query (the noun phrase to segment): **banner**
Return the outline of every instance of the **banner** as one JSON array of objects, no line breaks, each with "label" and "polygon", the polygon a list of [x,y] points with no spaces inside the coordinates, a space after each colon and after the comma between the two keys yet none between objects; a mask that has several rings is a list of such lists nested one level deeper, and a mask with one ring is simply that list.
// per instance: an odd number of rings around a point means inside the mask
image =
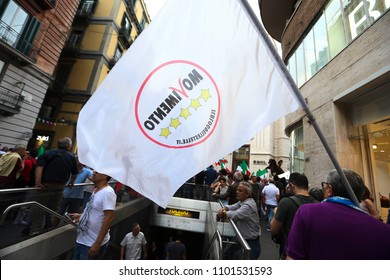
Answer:
[{"label": "banner", "polygon": [[78,153],[81,162],[124,183],[163,207],[167,206],[174,193],[185,181],[226,155],[242,146],[269,124],[298,108],[294,95],[282,75],[277,69],[261,37],[250,21],[240,2],[235,0],[171,0],[166,4],[152,23],[146,28],[112,70],[80,112],[77,129]]}]

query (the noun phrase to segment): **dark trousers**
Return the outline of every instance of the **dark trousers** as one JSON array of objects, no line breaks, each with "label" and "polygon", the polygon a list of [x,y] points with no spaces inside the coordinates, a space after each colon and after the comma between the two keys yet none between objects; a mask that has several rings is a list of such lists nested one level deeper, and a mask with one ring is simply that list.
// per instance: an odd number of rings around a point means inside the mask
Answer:
[{"label": "dark trousers", "polygon": [[[63,190],[66,184],[48,183],[44,183],[46,189],[38,192],[37,192],[36,196],[34,200],[39,203],[58,213],[60,204],[63,196]],[[30,232],[31,233],[39,232],[44,226],[43,224],[46,220],[46,227],[51,226],[49,221],[45,219],[47,212],[33,205],[32,210],[32,222]],[[54,218],[54,225],[58,225],[58,218]]]}]

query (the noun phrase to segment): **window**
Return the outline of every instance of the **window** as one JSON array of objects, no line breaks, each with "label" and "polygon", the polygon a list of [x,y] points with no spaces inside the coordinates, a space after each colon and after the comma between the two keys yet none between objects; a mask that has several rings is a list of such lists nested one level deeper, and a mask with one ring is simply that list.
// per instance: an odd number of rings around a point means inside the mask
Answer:
[{"label": "window", "polygon": [[[20,34],[24,28],[26,24],[28,18],[28,14],[20,7],[13,1],[11,0],[6,7],[3,13],[1,18],[2,24],[0,35],[4,41],[11,45],[15,47],[17,42],[20,37]],[[2,27],[5,23],[6,27]]]},{"label": "window", "polygon": [[331,1],[325,12],[327,28],[329,43],[330,57],[333,58],[343,49],[345,48],[347,44],[344,31],[344,27],[341,9],[340,2],[338,1]]},{"label": "window", "polygon": [[315,31],[311,30],[304,40],[304,50],[305,60],[306,68],[305,66],[306,72],[306,80],[309,80],[317,71],[316,57],[315,53],[314,40],[314,32]]},{"label": "window", "polygon": [[129,19],[125,13],[124,15],[121,23],[121,27],[126,36],[129,38],[131,33],[132,27],[131,23]]},{"label": "window", "polygon": [[294,53],[292,57],[289,60],[289,70],[292,77],[295,82],[297,83],[296,66],[296,54]]},{"label": "window", "polygon": [[141,29],[144,30],[146,21],[145,20],[144,16],[143,16],[140,23]]},{"label": "window", "polygon": [[0,39],[18,50],[25,54],[29,54],[31,48],[37,32],[40,26],[40,22],[35,18],[22,9],[15,1],[11,0],[7,1],[3,1],[0,5]]},{"label": "window", "polygon": [[115,51],[114,58],[113,58],[115,61],[116,62],[122,57],[123,51],[120,47],[119,45],[118,45]]},{"label": "window", "polygon": [[292,131],[290,136],[291,142],[291,172],[295,172],[304,173],[304,147],[303,130],[303,126],[301,125]]},{"label": "window", "polygon": [[0,76],[1,78],[1,74],[3,69],[5,65],[5,62],[1,60],[0,61]]},{"label": "window", "polygon": [[243,160],[248,163],[249,163],[250,150],[250,146],[248,145],[244,145],[237,150],[233,152],[233,161],[232,163],[233,171],[234,169],[235,171],[242,161]]},{"label": "window", "polygon": [[[322,15],[303,40],[303,42],[291,56],[288,63],[290,72],[292,76],[299,86],[309,79],[354,40],[359,35],[362,33],[382,15],[388,11],[390,7],[390,0],[330,0]],[[303,57],[302,54],[302,45],[303,43]],[[305,71],[305,76],[301,75]]]},{"label": "window", "polygon": [[300,63],[297,63],[297,84],[298,86],[302,86],[305,82],[306,80],[305,67],[305,63],[301,63],[303,62],[304,62],[304,51],[303,44],[301,44],[298,48],[296,52],[296,60],[300,62]]},{"label": "window", "polygon": [[91,13],[95,3],[95,0],[88,0],[84,1],[80,10],[81,14],[87,14]]},{"label": "window", "polygon": [[315,45],[316,53],[317,67],[318,67],[317,71],[321,69],[329,60],[328,49],[327,31],[326,29],[325,18],[323,15],[316,24],[315,23],[314,30]]},{"label": "window", "polygon": [[81,43],[83,35],[83,31],[79,30],[73,30],[71,34],[68,42],[68,46],[73,47],[79,47]]}]

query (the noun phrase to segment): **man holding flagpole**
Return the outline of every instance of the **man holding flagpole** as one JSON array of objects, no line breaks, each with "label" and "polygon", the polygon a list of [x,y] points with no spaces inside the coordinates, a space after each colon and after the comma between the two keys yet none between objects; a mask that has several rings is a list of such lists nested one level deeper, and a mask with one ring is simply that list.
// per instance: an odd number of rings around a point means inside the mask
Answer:
[{"label": "man holding flagpole", "polygon": [[[78,154],[82,162],[132,187],[161,206],[166,207],[176,190],[189,178],[207,166],[239,147],[272,122],[297,109],[298,105],[290,85],[281,71],[266,42],[252,22],[242,1],[231,0],[199,1],[192,0],[188,1],[170,0],[163,8],[159,14],[137,39],[109,74],[81,111],[77,125]],[[279,110],[273,110],[270,104],[279,103]],[[244,119],[252,120],[245,127],[241,124]],[[159,37],[159,45],[154,43]],[[260,105],[264,110],[257,111]],[[246,100],[239,103],[234,100]],[[115,145],[120,140],[122,145]]]}]

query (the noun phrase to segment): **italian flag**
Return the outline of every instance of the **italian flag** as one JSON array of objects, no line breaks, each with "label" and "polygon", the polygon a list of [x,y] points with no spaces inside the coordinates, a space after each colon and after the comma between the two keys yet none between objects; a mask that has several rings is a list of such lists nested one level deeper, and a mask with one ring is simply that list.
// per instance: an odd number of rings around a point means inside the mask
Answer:
[{"label": "italian flag", "polygon": [[220,159],[219,164],[221,168],[222,169],[226,169],[226,170],[229,174],[231,171],[226,167],[224,163],[226,163],[226,160],[221,160]]},{"label": "italian flag", "polygon": [[261,177],[266,174],[267,174],[267,169],[261,170],[259,169],[256,174],[256,176]]},{"label": "italian flag", "polygon": [[250,170],[249,170],[248,166],[244,160],[243,159],[240,165],[241,169],[242,169],[242,173],[247,175],[250,176],[251,174]]}]

